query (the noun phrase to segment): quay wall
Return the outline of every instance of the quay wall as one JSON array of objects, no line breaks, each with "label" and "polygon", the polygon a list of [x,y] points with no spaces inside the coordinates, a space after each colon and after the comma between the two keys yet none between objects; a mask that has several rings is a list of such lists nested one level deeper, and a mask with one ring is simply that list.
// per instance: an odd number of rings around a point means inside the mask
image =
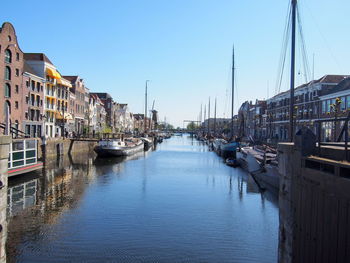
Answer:
[{"label": "quay wall", "polygon": [[280,217],[278,262],[282,263],[325,262],[349,262],[350,254],[350,164],[345,162],[338,161],[310,156],[302,156],[301,150],[290,143],[284,143],[278,145],[279,159],[279,166],[281,177],[280,184],[279,201]]},{"label": "quay wall", "polygon": [[8,178],[7,180],[8,163],[9,147],[11,140],[11,136],[0,136],[0,193],[0,263],[6,263],[6,251],[7,229],[7,223],[6,219],[7,215],[7,200]]},{"label": "quay wall", "polygon": [[82,153],[93,153],[93,149],[97,144],[97,142],[85,141],[73,141],[72,139],[56,138],[51,138],[46,140],[42,141],[41,145],[42,151],[42,155],[43,159],[46,159],[55,158],[59,156],[64,156],[68,154],[70,148],[71,146],[71,154]]}]

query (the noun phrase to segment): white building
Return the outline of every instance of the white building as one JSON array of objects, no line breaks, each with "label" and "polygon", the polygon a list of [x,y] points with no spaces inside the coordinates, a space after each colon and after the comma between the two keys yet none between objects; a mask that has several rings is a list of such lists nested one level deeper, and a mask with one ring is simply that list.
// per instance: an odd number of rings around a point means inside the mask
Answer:
[{"label": "white building", "polygon": [[134,125],[134,119],[132,113],[130,112],[127,104],[119,104],[118,102],[117,106],[116,113],[115,119],[116,118],[115,122],[116,124],[116,128],[120,131],[125,132],[129,132],[133,131]]}]

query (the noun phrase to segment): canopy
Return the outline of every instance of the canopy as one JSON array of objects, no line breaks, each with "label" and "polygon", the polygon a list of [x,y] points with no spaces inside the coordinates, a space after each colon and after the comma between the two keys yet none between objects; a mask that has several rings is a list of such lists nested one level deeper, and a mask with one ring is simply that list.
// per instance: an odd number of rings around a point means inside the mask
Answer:
[{"label": "canopy", "polygon": [[[73,120],[73,118],[71,114],[69,113],[64,113],[64,119],[67,120]],[[56,119],[63,119],[63,114],[59,112],[56,112]]]},{"label": "canopy", "polygon": [[61,79],[61,75],[55,70],[50,68],[47,68],[46,71],[49,76],[55,79]]},{"label": "canopy", "polygon": [[57,79],[57,83],[63,85],[67,87],[70,87],[71,89],[72,86],[69,81],[64,79],[65,78],[59,78],[61,79]]}]

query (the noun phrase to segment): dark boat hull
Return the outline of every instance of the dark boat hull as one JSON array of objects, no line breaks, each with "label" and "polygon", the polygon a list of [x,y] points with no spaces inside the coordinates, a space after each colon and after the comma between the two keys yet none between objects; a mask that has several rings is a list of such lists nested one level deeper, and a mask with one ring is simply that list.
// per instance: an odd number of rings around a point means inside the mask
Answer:
[{"label": "dark boat hull", "polygon": [[139,151],[144,150],[144,145],[143,143],[132,147],[126,147],[121,149],[119,148],[112,148],[97,146],[94,149],[94,150],[100,158],[101,157],[113,157],[128,156],[133,154]]}]

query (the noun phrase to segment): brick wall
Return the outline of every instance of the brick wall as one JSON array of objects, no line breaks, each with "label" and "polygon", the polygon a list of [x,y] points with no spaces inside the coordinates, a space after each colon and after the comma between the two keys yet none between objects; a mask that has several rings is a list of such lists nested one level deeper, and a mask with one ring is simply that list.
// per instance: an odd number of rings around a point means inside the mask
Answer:
[{"label": "brick wall", "polygon": [[[23,111],[22,104],[23,106],[22,97],[22,85],[23,63],[23,53],[19,47],[16,36],[14,27],[9,23],[3,23],[0,33],[0,85],[1,89],[0,96],[0,122],[5,122],[5,107],[4,107],[6,100],[10,105],[11,111],[10,119],[13,125],[17,120],[20,125],[22,122]],[[11,75],[10,81],[5,79],[5,69],[7,66],[10,69]],[[9,50],[11,54],[11,61],[6,63],[5,58],[5,54],[6,50]],[[5,85],[10,85],[10,92],[9,96],[5,96]],[[19,126],[20,130],[23,128]]]}]

